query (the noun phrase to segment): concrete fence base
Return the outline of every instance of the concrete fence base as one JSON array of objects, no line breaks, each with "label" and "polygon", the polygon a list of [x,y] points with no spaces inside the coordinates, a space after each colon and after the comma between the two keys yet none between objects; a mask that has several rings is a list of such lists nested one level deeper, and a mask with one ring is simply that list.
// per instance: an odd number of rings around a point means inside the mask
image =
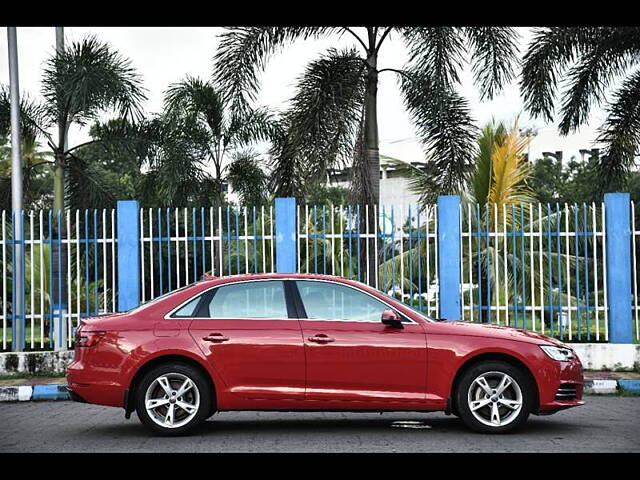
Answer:
[{"label": "concrete fence base", "polygon": [[640,344],[580,343],[568,343],[576,352],[582,363],[584,368],[588,370],[640,369]]},{"label": "concrete fence base", "polygon": [[0,353],[0,375],[20,373],[26,374],[49,373],[53,373],[64,374],[67,366],[73,359],[74,354],[73,350],[55,352],[51,351],[43,352],[28,352]]}]

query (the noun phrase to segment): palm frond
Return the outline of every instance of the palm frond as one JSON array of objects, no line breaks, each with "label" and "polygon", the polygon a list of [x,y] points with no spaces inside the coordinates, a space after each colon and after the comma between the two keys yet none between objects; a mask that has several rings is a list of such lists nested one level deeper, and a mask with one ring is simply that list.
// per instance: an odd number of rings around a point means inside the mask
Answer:
[{"label": "palm frond", "polygon": [[232,117],[225,133],[225,141],[228,146],[235,147],[257,141],[267,141],[271,140],[281,133],[280,130],[281,124],[274,113],[269,109],[264,107],[253,109],[249,109],[242,117],[235,115]]},{"label": "palm frond", "polygon": [[344,162],[351,159],[357,132],[363,109],[365,85],[364,64],[354,49],[338,51],[331,48],[327,53],[309,64],[299,81],[289,109],[284,115],[289,123],[289,134],[309,170],[310,177],[316,178],[324,173],[328,166],[344,166]]},{"label": "palm frond", "polygon": [[427,161],[435,175],[434,182],[438,187],[438,193],[456,193],[461,190],[470,172],[475,151],[475,137],[476,129],[471,118],[468,102],[452,89],[442,90],[441,85],[434,85],[429,75],[420,70],[406,70],[402,78],[401,89],[406,107],[415,125],[420,139],[426,150]]},{"label": "palm frond", "polygon": [[[46,107],[41,103],[32,99],[24,93],[20,95],[20,128],[23,141],[34,141],[46,131],[51,125],[51,121],[46,115]],[[10,131],[11,106],[10,97],[10,92],[8,86],[0,85],[0,137],[9,137]]]},{"label": "palm frond", "polygon": [[421,72],[421,76],[428,80],[433,90],[447,91],[460,82],[458,73],[464,62],[465,49],[462,37],[457,27],[424,27],[414,28],[410,27],[401,30],[402,37],[408,49],[410,66],[415,71]]},{"label": "palm frond", "polygon": [[259,206],[267,203],[266,193],[268,180],[266,175],[258,163],[255,152],[248,150],[235,153],[233,160],[228,167],[227,179],[239,196],[240,204],[247,206]]},{"label": "palm frond", "polygon": [[503,123],[496,124],[493,122],[483,128],[482,133],[478,139],[478,152],[476,158],[476,168],[472,178],[471,186],[473,193],[474,201],[483,206],[487,201],[491,185],[493,172],[492,163],[492,157],[495,145],[503,144],[507,131]]},{"label": "palm frond", "polygon": [[636,72],[625,81],[615,94],[612,102],[607,110],[607,119],[601,128],[598,140],[606,145],[605,154],[598,160],[597,169],[600,178],[604,180],[600,184],[600,190],[604,191],[621,187],[624,175],[634,165],[640,143],[640,72]]},{"label": "palm frond", "polygon": [[560,133],[565,135],[575,130],[587,121],[592,104],[600,105],[605,98],[605,90],[615,79],[637,63],[640,58],[640,28],[608,28],[602,30],[599,40],[586,47],[578,63],[571,68],[565,76],[565,80],[569,87],[564,93],[565,97],[560,112],[562,117],[559,126]]},{"label": "palm frond", "polygon": [[170,115],[177,114],[185,114],[195,116],[202,116],[214,135],[219,136],[223,134],[224,106],[221,96],[211,83],[207,82],[195,77],[187,76],[184,80],[170,85],[165,93],[164,104],[165,112]]},{"label": "palm frond", "polygon": [[572,63],[580,52],[596,43],[601,34],[602,27],[552,27],[534,29],[534,35],[524,56],[520,86],[526,109],[534,116],[540,116],[547,121],[553,120],[555,98],[557,94],[561,73],[565,70],[566,66]]},{"label": "palm frond", "polygon": [[[517,121],[511,131],[505,135],[502,143],[495,143],[491,157],[492,171],[492,179],[487,200],[489,204],[503,205],[516,204],[525,204],[533,201],[533,194],[527,186],[525,181],[529,173],[529,164],[524,161],[523,154],[528,144],[529,139],[518,134]],[[507,225],[511,225],[511,213],[507,207],[506,218]],[[498,222],[502,222],[503,209],[498,208]]]},{"label": "palm frond", "polygon": [[45,62],[42,84],[42,93],[45,99],[49,116],[54,121],[61,119],[68,125],[74,122],[83,125],[91,120],[95,120],[100,112],[114,108],[119,116],[129,118],[141,118],[142,114],[141,106],[146,97],[141,78],[129,61],[108,45],[94,36],[89,36],[80,41],[70,43],[63,51],[54,54]]},{"label": "palm frond", "polygon": [[465,32],[471,47],[472,67],[475,83],[480,89],[480,100],[492,99],[501,89],[504,85],[509,83],[513,80],[515,67],[517,63],[517,42],[519,35],[513,27],[466,27]]},{"label": "palm frond", "polygon": [[259,88],[259,75],[265,68],[270,55],[278,51],[291,42],[319,36],[333,29],[329,27],[233,27],[227,29],[221,34],[219,47],[214,57],[214,83],[222,92],[224,101],[229,104],[235,113],[243,113],[256,98]]}]

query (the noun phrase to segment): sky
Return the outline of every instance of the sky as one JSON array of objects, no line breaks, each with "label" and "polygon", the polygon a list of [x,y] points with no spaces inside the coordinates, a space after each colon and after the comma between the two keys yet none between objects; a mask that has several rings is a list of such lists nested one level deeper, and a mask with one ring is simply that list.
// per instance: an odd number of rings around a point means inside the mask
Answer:
[{"label": "sky", "polygon": [[[213,59],[221,27],[66,27],[65,32],[66,41],[79,40],[88,34],[95,34],[131,60],[132,64],[142,76],[148,99],[145,106],[146,112],[159,112],[162,107],[163,93],[169,85],[189,75],[210,79]],[[598,107],[594,109],[587,125],[574,134],[566,137],[560,137],[555,126],[529,117],[524,110],[516,81],[506,86],[501,94],[490,101],[480,102],[478,90],[474,86],[469,68],[462,71],[459,92],[469,100],[474,119],[479,127],[493,118],[511,123],[520,114],[520,127],[533,127],[539,131],[530,146],[530,158],[540,158],[543,151],[564,150],[565,159],[578,155],[579,148],[591,148],[597,135],[596,128],[604,119],[604,111]],[[347,34],[339,39],[334,38],[297,42],[272,57],[261,79],[262,88],[257,103],[283,110],[293,93],[296,80],[303,72],[305,65],[331,47],[345,47],[355,45],[355,40]],[[409,117],[405,110],[394,73],[384,71],[380,76],[378,95],[380,153],[407,161],[423,161],[424,157]],[[55,52],[55,29],[51,27],[19,27],[17,31],[18,43],[20,91],[36,98],[40,95],[42,67],[47,58]],[[401,40],[392,34],[381,48],[378,68],[401,68],[406,59],[406,53]],[[0,36],[0,84],[9,83],[7,37],[4,31]],[[88,138],[87,129],[72,128],[68,145],[80,144]],[[531,28],[519,27],[521,54],[532,36]],[[356,33],[363,34],[364,28],[354,27]]]}]

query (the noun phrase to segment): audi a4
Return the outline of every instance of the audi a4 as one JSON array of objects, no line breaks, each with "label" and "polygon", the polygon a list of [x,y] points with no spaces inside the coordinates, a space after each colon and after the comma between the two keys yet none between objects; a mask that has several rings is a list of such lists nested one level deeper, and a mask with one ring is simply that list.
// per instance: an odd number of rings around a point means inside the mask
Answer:
[{"label": "audi a4", "polygon": [[582,404],[583,378],[581,362],[573,350],[556,339],[526,330],[460,321],[437,321],[365,284],[339,277],[297,274],[260,274],[207,279],[156,298],[129,311],[83,319],[76,332],[74,359],[67,369],[68,390],[74,401],[124,408],[126,419],[135,411],[141,422],[158,434],[183,435],[219,411],[419,411],[426,412],[441,411],[459,417],[474,432],[505,433],[522,426],[530,414],[547,415]]}]

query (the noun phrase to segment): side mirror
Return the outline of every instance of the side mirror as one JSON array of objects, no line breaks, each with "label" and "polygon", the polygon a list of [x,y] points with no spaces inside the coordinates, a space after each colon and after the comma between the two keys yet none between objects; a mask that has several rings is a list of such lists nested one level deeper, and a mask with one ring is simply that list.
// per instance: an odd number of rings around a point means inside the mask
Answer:
[{"label": "side mirror", "polygon": [[382,312],[381,319],[382,323],[389,326],[393,328],[404,329],[400,316],[394,311],[389,309]]}]

